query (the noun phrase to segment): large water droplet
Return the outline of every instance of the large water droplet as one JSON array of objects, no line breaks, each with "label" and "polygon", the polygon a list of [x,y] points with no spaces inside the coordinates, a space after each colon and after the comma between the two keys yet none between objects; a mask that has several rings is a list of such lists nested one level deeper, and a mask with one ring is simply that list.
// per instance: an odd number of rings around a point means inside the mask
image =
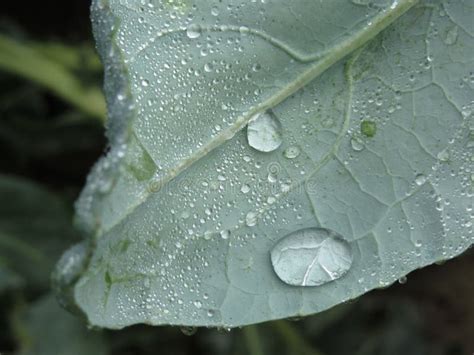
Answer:
[{"label": "large water droplet", "polygon": [[282,281],[290,285],[297,286],[319,286],[339,278],[348,272],[352,264],[352,253],[349,244],[338,234],[330,230],[321,228],[308,228],[291,233],[280,240],[273,248],[271,252],[271,261],[275,272]]},{"label": "large water droplet", "polygon": [[247,136],[250,146],[262,152],[270,152],[276,150],[280,146],[282,142],[281,125],[277,118],[270,112],[266,112],[255,115],[250,121],[247,128]]}]

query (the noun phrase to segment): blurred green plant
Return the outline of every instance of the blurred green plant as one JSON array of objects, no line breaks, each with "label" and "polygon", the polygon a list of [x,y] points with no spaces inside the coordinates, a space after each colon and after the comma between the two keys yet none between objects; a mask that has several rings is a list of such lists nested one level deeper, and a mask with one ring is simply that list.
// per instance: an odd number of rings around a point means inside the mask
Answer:
[{"label": "blurred green plant", "polygon": [[104,121],[106,116],[105,100],[99,87],[95,85],[88,85],[81,80],[80,72],[101,71],[101,65],[91,46],[73,47],[55,43],[24,43],[0,34],[0,69],[19,76],[43,86],[59,97],[90,117]]}]

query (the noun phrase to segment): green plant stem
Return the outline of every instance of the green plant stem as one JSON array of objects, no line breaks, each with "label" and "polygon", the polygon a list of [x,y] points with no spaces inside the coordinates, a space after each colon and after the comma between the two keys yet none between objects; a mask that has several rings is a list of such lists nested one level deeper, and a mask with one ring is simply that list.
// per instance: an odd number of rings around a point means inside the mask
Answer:
[{"label": "green plant stem", "polygon": [[258,331],[256,326],[247,326],[242,329],[242,332],[245,339],[246,345],[247,343],[248,353],[250,355],[264,355],[264,353],[262,345],[259,336]]},{"label": "green plant stem", "polygon": [[28,46],[42,54],[46,58],[60,64],[67,69],[79,70],[84,68],[88,71],[100,73],[102,70],[102,64],[92,45],[86,44],[70,46],[55,42],[34,42],[32,43],[28,43]]},{"label": "green plant stem", "polygon": [[65,66],[53,60],[31,46],[13,40],[3,35],[0,35],[0,69],[23,77],[47,88],[59,97],[73,105],[78,109],[91,117],[104,121],[106,116],[106,108],[104,98],[100,89],[96,87],[84,87],[78,78],[73,75]]},{"label": "green plant stem", "polygon": [[286,321],[281,320],[270,323],[285,341],[289,349],[291,354],[312,355],[323,355],[323,353],[315,349],[303,339],[294,328]]},{"label": "green plant stem", "polygon": [[27,306],[27,302],[23,293],[18,291],[14,295],[14,299],[15,301],[11,310],[8,315],[8,320],[10,327],[13,331],[13,335],[15,338],[18,345],[23,349],[29,348],[32,341],[31,337],[28,333],[27,329],[24,322],[21,317],[22,312],[24,311]]}]

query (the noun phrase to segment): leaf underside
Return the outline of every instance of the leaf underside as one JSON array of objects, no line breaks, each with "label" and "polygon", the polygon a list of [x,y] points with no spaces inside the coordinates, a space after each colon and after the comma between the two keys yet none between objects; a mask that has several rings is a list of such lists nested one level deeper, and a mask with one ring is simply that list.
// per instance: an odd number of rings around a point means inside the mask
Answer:
[{"label": "leaf underside", "polygon": [[[106,70],[105,87],[109,110],[110,152],[95,165],[77,205],[77,222],[89,235],[90,261],[74,286],[75,301],[93,325],[117,329],[135,323],[233,327],[280,318],[309,315],[354,298],[374,288],[387,286],[410,271],[460,254],[473,243],[473,94],[474,26],[472,20],[474,1],[420,1],[278,0],[265,2],[176,0],[172,1],[96,0],[92,7],[95,35]],[[349,271],[337,279],[312,288],[285,284],[273,270],[269,252],[286,235],[307,228],[324,228],[338,234],[350,246],[352,261]],[[265,111],[278,121],[283,143],[272,152],[261,152],[248,145],[246,125],[256,115]]]}]

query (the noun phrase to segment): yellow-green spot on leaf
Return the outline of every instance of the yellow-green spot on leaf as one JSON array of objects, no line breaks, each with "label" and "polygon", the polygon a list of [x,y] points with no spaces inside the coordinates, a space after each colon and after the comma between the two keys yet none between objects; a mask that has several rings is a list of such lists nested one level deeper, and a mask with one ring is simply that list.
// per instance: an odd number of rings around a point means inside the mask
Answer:
[{"label": "yellow-green spot on leaf", "polygon": [[156,165],[150,155],[140,145],[136,139],[133,136],[129,144],[130,150],[126,158],[126,167],[129,172],[139,181],[145,181],[150,179],[154,174],[156,170]]},{"label": "yellow-green spot on leaf", "polygon": [[184,12],[188,9],[190,8],[190,1],[188,0],[165,0],[164,3],[166,6],[175,11]]},{"label": "yellow-green spot on leaf", "polygon": [[367,120],[365,120],[361,122],[361,133],[366,136],[368,137],[372,137],[375,136],[377,127],[376,128],[376,123],[373,121]]},{"label": "yellow-green spot on leaf", "polygon": [[151,158],[147,155],[143,155],[140,160],[135,163],[137,164],[131,164],[127,166],[128,169],[138,181],[144,181],[150,179],[153,175],[155,168],[153,161],[151,161]]}]

